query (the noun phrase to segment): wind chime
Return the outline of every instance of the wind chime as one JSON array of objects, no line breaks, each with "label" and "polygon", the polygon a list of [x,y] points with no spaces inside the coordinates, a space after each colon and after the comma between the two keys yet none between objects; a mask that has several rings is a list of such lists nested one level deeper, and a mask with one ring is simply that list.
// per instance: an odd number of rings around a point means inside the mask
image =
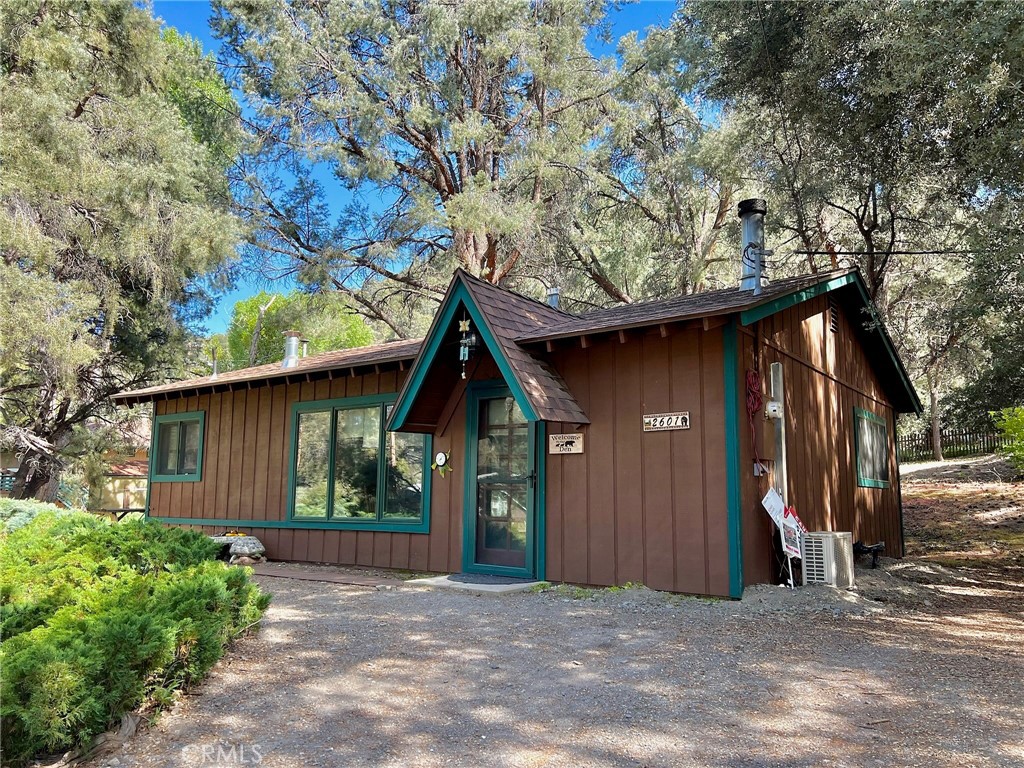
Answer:
[{"label": "wind chime", "polygon": [[466,365],[476,348],[478,342],[476,334],[471,331],[470,322],[469,318],[464,314],[463,318],[459,323],[459,330],[462,335],[459,344],[459,359],[461,363],[461,378],[466,380]]}]

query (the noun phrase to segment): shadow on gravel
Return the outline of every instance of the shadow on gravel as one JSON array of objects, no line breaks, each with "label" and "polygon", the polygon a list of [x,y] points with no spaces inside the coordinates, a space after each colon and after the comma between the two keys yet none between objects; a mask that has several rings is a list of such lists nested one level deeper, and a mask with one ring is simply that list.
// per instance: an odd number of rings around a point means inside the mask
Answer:
[{"label": "shadow on gravel", "polygon": [[[260,633],[239,642],[201,690],[116,755],[122,766],[254,765],[285,768],[583,767],[642,766],[734,768],[844,766],[994,767],[1024,765],[1024,566],[1019,550],[998,544],[1024,517],[1024,486],[941,474],[949,467],[937,467],[905,483],[908,544],[916,559],[885,562],[879,570],[859,571],[856,594],[809,590],[797,594],[766,588],[751,589],[742,603],[706,601],[637,590],[480,596],[444,590],[380,590],[277,578],[260,580],[275,597]],[[234,754],[234,762],[207,758]]]},{"label": "shadow on gravel", "polygon": [[1020,761],[1019,726],[1024,710],[1021,616],[1008,604],[982,622],[975,615],[990,609],[988,598],[973,598],[974,609],[951,614],[917,611],[835,616],[832,611],[755,613],[738,604],[674,599],[641,589],[576,601],[550,593],[484,598],[449,592],[379,591],[276,579],[266,584],[276,595],[263,630],[240,644],[197,697],[128,747],[121,764],[188,766],[198,744],[258,745],[263,766],[738,766],[1011,765]]}]

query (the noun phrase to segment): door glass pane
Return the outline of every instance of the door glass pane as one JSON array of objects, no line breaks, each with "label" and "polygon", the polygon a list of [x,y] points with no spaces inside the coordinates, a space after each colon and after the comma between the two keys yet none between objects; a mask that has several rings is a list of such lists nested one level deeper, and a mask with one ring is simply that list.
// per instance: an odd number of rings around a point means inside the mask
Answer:
[{"label": "door glass pane", "polygon": [[527,472],[528,425],[519,407],[511,397],[485,401],[482,405],[478,443],[478,479],[496,482],[524,478]]},{"label": "door glass pane", "polygon": [[386,472],[386,495],[383,516],[387,518],[420,518],[422,513],[422,493],[425,437],[423,435],[393,432],[387,432],[385,436],[387,461]]},{"label": "door glass pane", "polygon": [[499,523],[492,521],[485,521],[485,537],[484,546],[489,549],[506,549],[507,527]]},{"label": "door glass pane", "polygon": [[525,423],[509,427],[505,442],[507,468],[510,476],[514,478],[522,478],[527,474],[528,442],[528,427]]},{"label": "door glass pane", "polygon": [[529,445],[529,425],[512,397],[503,397],[480,402],[477,449],[477,526],[476,563],[525,568],[529,489],[528,451]]},{"label": "door glass pane", "polygon": [[509,396],[504,398],[499,398],[486,401],[487,424],[492,425],[502,425],[512,423],[518,423],[525,424],[526,420],[521,410],[513,397]]},{"label": "door glass pane", "polygon": [[340,518],[376,518],[378,465],[381,407],[376,405],[370,407],[341,410],[336,413],[334,471],[334,501],[333,516]]},{"label": "door glass pane", "polygon": [[198,455],[201,436],[200,421],[190,421],[181,423],[181,427],[184,431],[183,450],[181,461],[181,474],[193,474],[197,472],[198,466]]},{"label": "door glass pane", "polygon": [[157,457],[157,475],[171,475],[178,474],[179,423],[160,423]]},{"label": "door glass pane", "polygon": [[331,411],[298,413],[298,437],[295,461],[295,482],[294,515],[298,517],[327,518],[327,500],[329,457],[329,435],[331,420]]},{"label": "door glass pane", "polygon": [[526,546],[527,494],[526,485],[519,485],[509,495],[510,508],[509,535],[509,550],[525,552]]}]

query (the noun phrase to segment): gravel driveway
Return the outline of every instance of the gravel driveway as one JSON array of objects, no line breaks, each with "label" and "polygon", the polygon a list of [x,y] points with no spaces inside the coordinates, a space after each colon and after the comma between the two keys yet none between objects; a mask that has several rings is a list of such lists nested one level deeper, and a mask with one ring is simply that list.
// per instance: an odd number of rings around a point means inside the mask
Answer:
[{"label": "gravel driveway", "polygon": [[496,597],[406,587],[390,590],[259,576],[275,599],[259,632],[238,642],[203,686],[130,741],[123,750],[92,765],[151,766],[229,765],[375,767],[492,766],[1024,766],[1024,595],[1020,584],[979,581],[977,574],[890,562],[888,571],[864,572],[862,592],[887,603],[877,603],[820,588],[793,593],[769,586],[752,590],[741,603],[702,601],[639,590],[591,592],[565,590]]}]

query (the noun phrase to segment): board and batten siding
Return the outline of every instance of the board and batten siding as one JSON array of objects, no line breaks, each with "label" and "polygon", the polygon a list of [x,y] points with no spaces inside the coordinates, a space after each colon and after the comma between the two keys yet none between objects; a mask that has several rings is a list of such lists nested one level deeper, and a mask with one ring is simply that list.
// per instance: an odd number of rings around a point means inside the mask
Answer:
[{"label": "board and batten siding", "polygon": [[[155,401],[156,415],[201,411],[206,412],[202,476],[200,482],[151,482],[149,509],[150,517],[179,519],[183,525],[211,534],[230,528],[252,533],[265,544],[269,559],[433,571],[461,571],[462,490],[460,473],[451,473],[444,479],[435,478],[431,485],[430,533],[417,533],[247,526],[253,522],[282,522],[287,520],[292,404],[301,402],[397,392],[407,373],[395,370],[356,376],[338,374],[334,379],[256,387],[227,392]],[[464,403],[452,419],[446,433],[434,437],[434,450],[452,451],[458,457],[465,440]]]},{"label": "board and batten siding", "polygon": [[[546,455],[546,573],[549,580],[596,585],[612,585],[638,582],[659,590],[728,596],[729,577],[724,418],[723,345],[722,329],[675,329],[663,337],[656,328],[653,332],[632,331],[620,342],[619,338],[594,342],[589,347],[561,346],[549,359],[591,420],[591,425],[548,424],[547,433],[583,432],[583,454]],[[642,415],[688,410],[690,429],[644,433]]]},{"label": "board and batten siding", "polygon": [[[836,331],[831,330],[829,297],[822,295],[760,320],[741,334],[741,364],[744,370],[753,367],[755,354],[760,353],[759,367],[765,401],[769,400],[771,363],[781,362],[784,376],[789,502],[810,531],[852,531],[854,539],[872,543],[885,540],[887,556],[903,557],[904,549],[900,507],[898,468],[895,451],[895,414],[857,338],[856,322],[864,322],[839,306]],[[753,457],[749,438],[741,440],[741,473],[743,492],[744,584],[764,582],[772,580],[772,526],[759,502],[769,485],[752,477]],[[889,445],[889,488],[860,487],[857,480],[854,408],[867,410],[886,420]],[[742,425],[748,429],[745,406],[740,409]]]}]

